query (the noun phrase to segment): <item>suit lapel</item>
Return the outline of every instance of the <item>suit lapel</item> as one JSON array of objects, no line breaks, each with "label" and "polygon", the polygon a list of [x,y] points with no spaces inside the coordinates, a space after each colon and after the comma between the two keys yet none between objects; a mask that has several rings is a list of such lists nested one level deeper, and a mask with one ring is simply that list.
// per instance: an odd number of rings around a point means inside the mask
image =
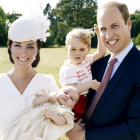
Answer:
[{"label": "suit lapel", "polygon": [[100,74],[98,71],[99,75],[97,78],[94,78],[98,80],[97,81],[101,82],[103,76],[106,68],[107,66],[108,61],[110,57],[110,55],[108,55],[105,60],[101,66],[103,67],[99,70],[101,70]]},{"label": "suit lapel", "polygon": [[127,55],[122,62],[116,71],[112,78],[109,82],[103,94],[99,100],[99,101],[93,113],[93,117],[101,107],[107,98],[110,94],[111,92],[116,86],[119,81],[127,70],[132,64],[134,58],[138,52],[137,48],[134,46]]}]

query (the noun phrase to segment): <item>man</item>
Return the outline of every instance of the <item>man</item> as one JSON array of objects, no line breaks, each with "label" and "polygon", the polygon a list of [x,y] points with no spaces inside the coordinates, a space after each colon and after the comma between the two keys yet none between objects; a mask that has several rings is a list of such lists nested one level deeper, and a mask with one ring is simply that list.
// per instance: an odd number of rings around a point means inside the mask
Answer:
[{"label": "man", "polygon": [[[111,54],[93,63],[92,67],[92,71],[93,79],[97,79],[97,81],[103,81],[104,77],[105,77],[109,67],[111,59],[115,57],[116,61],[111,72],[110,80],[100,96],[102,96],[97,100],[97,104],[94,104],[95,100],[94,100],[99,94],[99,90],[96,94],[94,90],[90,90],[89,94],[88,107],[85,119],[86,125],[86,130],[82,130],[82,124],[79,122],[75,124],[74,128],[67,133],[70,140],[140,140],[140,53],[131,40],[130,30],[132,25],[129,17],[129,13],[126,5],[116,2],[109,2],[104,5],[98,9],[97,13],[97,17],[98,27],[100,32],[100,36],[103,43],[108,49],[111,53]],[[89,117],[89,112],[92,112]],[[94,105],[95,109],[92,110]]]}]

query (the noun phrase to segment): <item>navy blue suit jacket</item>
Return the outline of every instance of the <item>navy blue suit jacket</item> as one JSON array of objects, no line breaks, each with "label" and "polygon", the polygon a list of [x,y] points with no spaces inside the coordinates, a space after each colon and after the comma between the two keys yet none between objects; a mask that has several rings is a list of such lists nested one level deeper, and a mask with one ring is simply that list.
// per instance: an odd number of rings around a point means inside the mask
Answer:
[{"label": "navy blue suit jacket", "polygon": [[[133,47],[124,59],[108,84],[95,109],[91,117],[89,124],[89,129],[86,130],[86,140],[140,140],[140,53],[138,49],[134,46]],[[94,63],[93,64],[91,68],[93,77],[93,79],[97,79],[97,81],[101,81],[108,62],[110,55],[106,56],[107,57],[102,58]],[[91,89],[90,88],[88,99],[88,103],[87,108],[88,108],[92,100],[95,93],[95,91]]]}]

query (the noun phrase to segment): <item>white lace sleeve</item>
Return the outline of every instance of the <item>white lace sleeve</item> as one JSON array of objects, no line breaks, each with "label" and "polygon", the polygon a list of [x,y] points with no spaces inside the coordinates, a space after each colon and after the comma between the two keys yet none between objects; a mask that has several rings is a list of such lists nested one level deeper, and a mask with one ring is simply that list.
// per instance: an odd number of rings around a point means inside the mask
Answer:
[{"label": "white lace sleeve", "polygon": [[34,95],[38,96],[36,97],[41,96],[49,95],[49,89],[47,88],[45,88],[39,91]]}]

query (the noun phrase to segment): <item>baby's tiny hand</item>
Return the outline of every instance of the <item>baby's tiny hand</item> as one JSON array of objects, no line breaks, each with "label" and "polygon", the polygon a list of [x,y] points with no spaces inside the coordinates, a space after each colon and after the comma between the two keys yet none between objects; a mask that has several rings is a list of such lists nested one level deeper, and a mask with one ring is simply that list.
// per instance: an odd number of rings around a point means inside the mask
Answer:
[{"label": "baby's tiny hand", "polygon": [[52,103],[53,104],[54,104],[58,101],[57,100],[55,96],[49,96],[49,97],[48,101]]},{"label": "baby's tiny hand", "polygon": [[91,83],[91,88],[98,91],[99,88],[101,83],[96,80],[93,80],[91,81],[92,85]]},{"label": "baby's tiny hand", "polygon": [[55,115],[57,114],[53,111],[49,109],[45,109],[44,111],[44,115],[47,119],[48,118],[52,119],[54,115]]}]

